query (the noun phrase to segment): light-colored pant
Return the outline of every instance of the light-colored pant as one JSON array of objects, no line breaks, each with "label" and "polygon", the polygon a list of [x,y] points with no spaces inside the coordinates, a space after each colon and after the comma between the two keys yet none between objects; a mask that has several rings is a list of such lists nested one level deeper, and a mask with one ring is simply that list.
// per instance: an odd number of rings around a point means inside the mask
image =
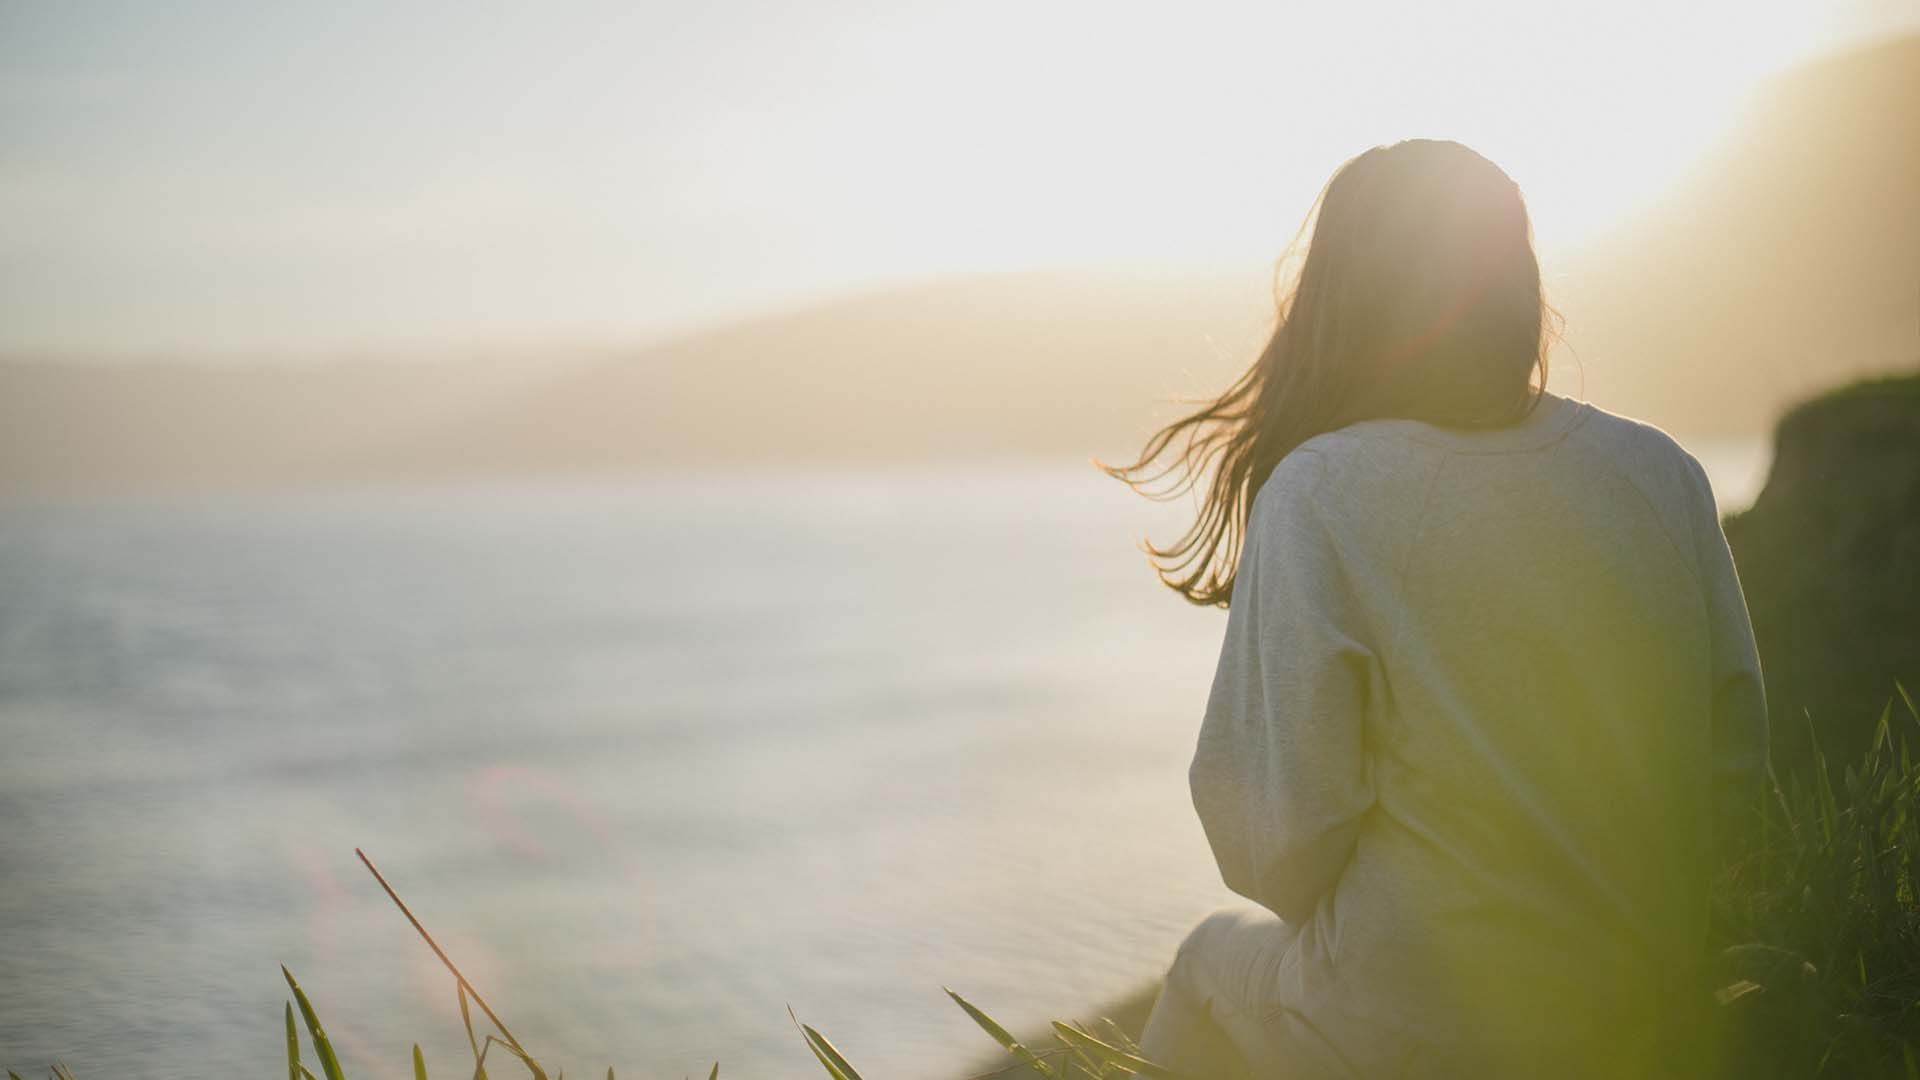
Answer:
[{"label": "light-colored pant", "polygon": [[[1180,946],[1139,1041],[1146,1058],[1195,1080],[1317,1080],[1360,1076],[1347,1055],[1325,1040],[1305,1016],[1278,1001],[1279,969],[1298,932],[1266,909],[1251,904],[1219,910],[1199,923]],[[1642,993],[1625,995],[1637,1011],[1610,1021],[1599,1011],[1607,999],[1595,991],[1593,1028],[1557,1029],[1535,1041],[1501,1039],[1484,1046],[1472,1041],[1425,1048],[1415,1063],[1386,1073],[1427,1078],[1552,1077],[1556,1078],[1691,1077],[1714,1074],[1709,1017],[1699,1013],[1709,1002],[1702,980],[1690,977],[1662,992],[1649,985]]]},{"label": "light-colored pant", "polygon": [[1180,945],[1139,1041],[1147,1059],[1198,1080],[1303,1080],[1327,1075],[1322,1055],[1306,1053],[1296,1034],[1301,1020],[1274,1000],[1278,967],[1297,931],[1264,908],[1247,905],[1219,910],[1202,921]]}]

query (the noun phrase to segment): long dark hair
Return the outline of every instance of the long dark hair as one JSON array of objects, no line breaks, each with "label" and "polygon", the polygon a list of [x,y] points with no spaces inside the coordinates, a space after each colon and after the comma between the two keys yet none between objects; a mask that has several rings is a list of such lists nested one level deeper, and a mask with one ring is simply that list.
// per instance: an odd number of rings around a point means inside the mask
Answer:
[{"label": "long dark hair", "polygon": [[[1135,464],[1098,467],[1150,498],[1172,499],[1207,481],[1198,518],[1182,537],[1166,547],[1146,544],[1161,581],[1197,605],[1228,606],[1252,499],[1283,457],[1310,437],[1368,418],[1403,417],[1455,428],[1499,427],[1519,422],[1536,407],[1547,379],[1547,353],[1558,317],[1544,299],[1527,210],[1517,186],[1500,168],[1458,142],[1417,139],[1371,148],[1344,163],[1325,185],[1289,253],[1311,234],[1305,257],[1289,288],[1276,268],[1276,326],[1256,360],[1224,393],[1152,435]],[[1178,441],[1181,447],[1166,466],[1153,466]],[[1153,486],[1175,475],[1170,487]]]}]

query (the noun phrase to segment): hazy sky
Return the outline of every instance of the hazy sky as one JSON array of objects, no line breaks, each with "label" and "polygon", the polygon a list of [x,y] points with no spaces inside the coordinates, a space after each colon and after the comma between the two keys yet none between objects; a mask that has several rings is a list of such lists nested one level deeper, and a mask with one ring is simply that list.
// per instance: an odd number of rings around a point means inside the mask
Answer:
[{"label": "hazy sky", "polygon": [[0,3],[0,353],[252,354],[638,341],[735,314],[889,282],[983,269],[1104,261],[1200,263],[1271,259],[1334,165],[1370,144],[1416,135],[1460,138],[1504,165],[1528,194],[1548,256],[1604,229],[1682,170],[1764,74],[1844,43],[1920,25],[1920,5],[1906,0],[1709,0],[1639,5],[1589,2],[1129,4],[911,0],[585,4]]}]

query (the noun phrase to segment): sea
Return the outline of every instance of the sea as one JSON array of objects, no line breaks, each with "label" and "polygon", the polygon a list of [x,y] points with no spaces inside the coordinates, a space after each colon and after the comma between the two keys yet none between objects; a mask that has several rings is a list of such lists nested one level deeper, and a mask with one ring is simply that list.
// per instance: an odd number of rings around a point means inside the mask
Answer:
[{"label": "sea", "polygon": [[[817,1069],[796,1022],[819,1029],[868,1077],[956,1080],[993,1062],[998,1048],[942,992],[948,986],[1019,1032],[1060,1016],[1087,1019],[1158,977],[1191,924],[1234,898],[1222,888],[1186,792],[1186,769],[1225,620],[1158,585],[1139,543],[1176,536],[1191,503],[1149,503],[1085,463],[999,462],[964,466],[764,466],[581,477],[0,504],[0,1065],[30,1076],[61,1060],[80,1077],[281,1076],[288,968],[310,998],[350,1077],[409,1077],[416,1042],[432,1075],[471,1075],[455,981],[355,855],[363,849],[519,1041],[553,1072],[644,1077],[811,1075]],[[1767,467],[1763,443],[1692,441],[1728,510],[1750,501]],[[494,1049],[492,1075],[515,1073]]]}]

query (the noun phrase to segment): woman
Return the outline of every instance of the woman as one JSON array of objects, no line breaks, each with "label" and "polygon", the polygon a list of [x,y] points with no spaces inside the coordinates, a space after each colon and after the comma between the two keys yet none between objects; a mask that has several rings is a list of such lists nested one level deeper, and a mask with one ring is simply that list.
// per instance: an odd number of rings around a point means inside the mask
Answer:
[{"label": "woman", "polygon": [[[1546,391],[1548,321],[1527,213],[1516,185],[1496,166],[1456,142],[1412,140],[1366,151],[1339,168],[1321,195],[1306,256],[1266,349],[1227,393],[1154,435],[1137,464],[1107,470],[1140,490],[1177,472],[1170,497],[1207,478],[1197,521],[1176,544],[1151,550],[1164,582],[1195,603],[1229,607],[1225,639],[1189,773],[1194,804],[1227,887],[1256,903],[1210,916],[1181,945],[1141,1040],[1148,1058],[1197,1077],[1536,1077],[1684,1075],[1678,1041],[1701,997],[1710,877],[1756,825],[1770,783],[1763,685],[1741,590],[1701,465],[1661,430]],[[1177,442],[1172,466],[1152,467]]]}]

